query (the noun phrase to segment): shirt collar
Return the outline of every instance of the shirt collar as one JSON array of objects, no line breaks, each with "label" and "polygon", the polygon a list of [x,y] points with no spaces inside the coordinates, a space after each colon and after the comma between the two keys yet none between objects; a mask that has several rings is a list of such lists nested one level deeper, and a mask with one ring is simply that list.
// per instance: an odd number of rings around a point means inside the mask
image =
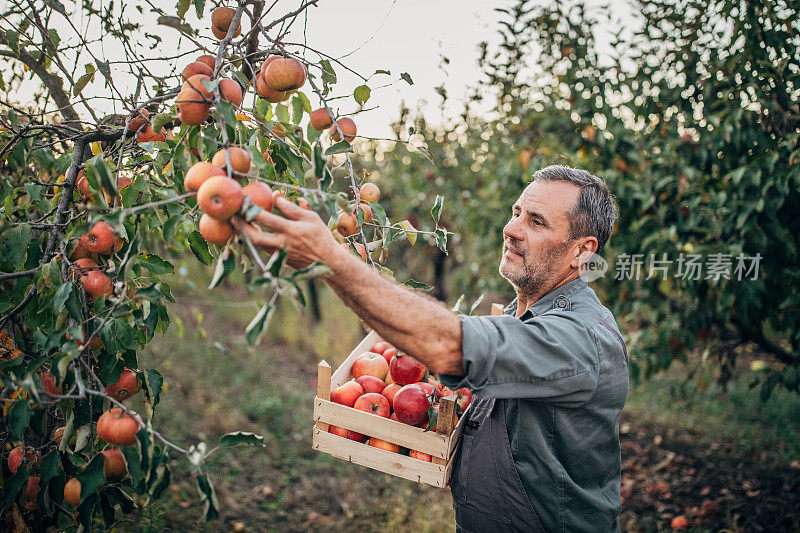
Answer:
[{"label": "shirt collar", "polygon": [[[577,293],[588,287],[587,283],[579,277],[556,288],[542,297],[527,309],[520,318],[522,320],[536,316],[544,312],[554,308],[570,310],[572,303],[570,298]],[[516,297],[504,310],[504,314],[515,316],[518,306],[518,301]]]}]

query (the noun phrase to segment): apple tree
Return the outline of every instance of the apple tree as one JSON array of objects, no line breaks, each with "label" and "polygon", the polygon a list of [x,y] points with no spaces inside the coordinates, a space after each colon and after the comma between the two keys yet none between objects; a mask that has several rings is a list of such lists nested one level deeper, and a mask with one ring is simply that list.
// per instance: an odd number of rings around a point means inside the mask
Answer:
[{"label": "apple tree", "polygon": [[[182,0],[168,11],[149,2],[65,5],[57,1],[13,0],[0,17],[0,52],[4,66],[0,82],[0,380],[3,409],[0,430],[3,458],[0,509],[7,528],[107,527],[162,495],[171,482],[170,462],[179,457],[191,463],[208,520],[218,516],[216,495],[203,465],[208,456],[233,445],[261,445],[261,436],[240,432],[224,435],[216,445],[175,443],[158,431],[157,411],[165,380],[157,368],[140,368],[136,355],[171,323],[168,304],[174,301],[169,282],[174,259],[189,256],[214,270],[211,289],[237,268],[249,272],[250,286],[265,295],[264,304],[246,330],[248,342],[256,343],[268,324],[280,295],[305,303],[299,283],[326,271],[316,264],[297,270],[287,268],[283,249],[263,258],[248,239],[232,230],[231,216],[250,220],[280,194],[324,216],[340,242],[377,267],[393,241],[431,234],[444,242],[448,233],[437,226],[442,200],[436,198],[432,230],[422,233],[390,219],[380,202],[380,190],[355,172],[352,158],[359,114],[371,95],[370,84],[411,83],[409,74],[394,76],[383,68],[366,77],[308,43],[297,28],[319,0],[306,0],[285,13],[263,0],[240,1],[224,6]],[[343,71],[359,80],[355,87],[336,82]]]}]

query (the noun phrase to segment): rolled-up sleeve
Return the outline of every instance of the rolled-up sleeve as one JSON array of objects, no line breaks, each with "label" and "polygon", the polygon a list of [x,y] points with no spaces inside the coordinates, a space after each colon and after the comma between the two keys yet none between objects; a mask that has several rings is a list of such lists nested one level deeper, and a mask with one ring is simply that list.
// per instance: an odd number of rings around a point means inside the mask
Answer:
[{"label": "rolled-up sleeve", "polygon": [[443,383],[452,388],[467,386],[485,398],[510,398],[533,399],[562,404],[581,404],[592,396],[599,379],[599,353],[594,335],[574,312],[554,312],[540,315],[524,322],[513,316],[461,316],[464,377],[441,376]]}]

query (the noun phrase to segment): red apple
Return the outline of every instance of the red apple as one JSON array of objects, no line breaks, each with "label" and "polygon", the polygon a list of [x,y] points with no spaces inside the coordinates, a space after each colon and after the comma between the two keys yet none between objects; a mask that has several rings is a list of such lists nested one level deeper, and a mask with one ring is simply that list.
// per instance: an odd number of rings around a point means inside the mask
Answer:
[{"label": "red apple", "polygon": [[389,418],[391,409],[388,399],[379,393],[366,393],[357,399],[353,407],[356,409],[375,414],[385,418]]},{"label": "red apple", "polygon": [[351,371],[354,378],[358,378],[365,375],[371,375],[379,379],[383,380],[386,376],[389,370],[389,366],[381,354],[369,352],[365,352],[354,361]]},{"label": "red apple", "polygon": [[455,393],[448,387],[444,386],[441,391],[442,397],[446,397],[450,396]]},{"label": "red apple", "polygon": [[399,445],[382,440],[374,437],[370,437],[368,444],[371,446],[375,447],[391,452],[395,453],[399,453]]},{"label": "red apple", "polygon": [[426,382],[420,382],[416,384],[421,386],[427,395],[434,401],[438,400],[441,396],[440,390],[435,387],[431,384]]},{"label": "red apple", "polygon": [[389,367],[392,378],[395,383],[402,385],[406,385],[420,382],[424,377],[426,370],[426,366],[413,357],[399,351],[391,360]]},{"label": "red apple", "polygon": [[432,456],[428,454],[414,450],[410,450],[409,454],[409,458],[410,457],[424,461],[429,462],[433,461],[432,460]]},{"label": "red apple", "polygon": [[386,384],[381,380],[373,376],[369,375],[363,375],[355,381],[363,388],[364,393],[381,393],[386,386]]},{"label": "red apple", "polygon": [[393,347],[391,344],[385,341],[383,341],[376,343],[370,350],[371,352],[376,353],[382,354],[388,349]]},{"label": "red apple", "polygon": [[394,383],[386,386],[381,392],[382,395],[386,397],[389,401],[392,406],[393,404],[394,398],[397,392],[402,388],[400,385]]},{"label": "red apple", "polygon": [[417,384],[411,384],[402,387],[394,396],[393,405],[399,421],[411,425],[417,425],[427,420],[428,415],[428,411],[431,406],[428,395],[425,392],[424,388]]},{"label": "red apple", "polygon": [[457,403],[461,409],[462,414],[470,404],[472,399],[472,392],[467,388],[461,388],[454,391],[457,396]]},{"label": "red apple", "polygon": [[365,436],[361,434],[354,431],[336,426],[331,425],[329,428],[329,432],[342,437],[359,442],[363,443],[365,440]]},{"label": "red apple", "polygon": [[395,412],[393,412],[390,417],[391,420],[398,421],[399,423],[399,421]]},{"label": "red apple", "polygon": [[349,381],[331,391],[330,399],[332,402],[350,407],[353,407],[357,399],[365,393],[361,385],[355,381]]},{"label": "red apple", "polygon": [[382,354],[387,363],[390,363],[392,358],[397,354],[397,349],[393,347],[389,347],[391,348],[386,349]]}]

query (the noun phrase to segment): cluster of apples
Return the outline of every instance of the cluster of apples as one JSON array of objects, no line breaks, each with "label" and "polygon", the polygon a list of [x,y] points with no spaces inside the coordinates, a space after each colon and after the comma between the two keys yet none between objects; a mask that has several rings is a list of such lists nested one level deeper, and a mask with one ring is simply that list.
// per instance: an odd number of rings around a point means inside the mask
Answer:
[{"label": "cluster of apples", "polygon": [[[368,351],[356,358],[351,368],[352,379],[331,391],[330,401],[420,428],[435,429],[430,419],[434,411],[438,413],[439,399],[455,393],[430,376],[425,365],[413,357],[399,351],[388,342],[379,342]],[[336,426],[329,426],[329,432],[361,443],[366,442],[372,446],[396,453],[402,453],[399,445]],[[457,389],[457,411],[463,413],[471,402],[472,394],[468,388]],[[431,462],[431,455],[409,449],[409,456],[425,461]]]},{"label": "cluster of apples", "polygon": [[115,234],[110,225],[103,221],[98,221],[84,234],[77,240],[70,255],[73,270],[71,274],[73,281],[77,280],[83,288],[89,301],[93,302],[102,297],[111,296],[113,292],[113,285],[111,280],[102,270],[98,261],[103,261],[100,256],[107,256],[120,251],[124,243],[123,239]]},{"label": "cluster of apples", "polygon": [[[122,409],[117,408],[109,410],[102,414],[97,424],[98,437],[112,445],[119,446],[136,444],[135,434],[139,429],[141,421],[122,412]],[[25,450],[21,445],[11,450],[7,458],[7,467],[12,476],[23,463],[35,474],[42,463],[42,453],[29,445]],[[127,463],[120,449],[115,447],[110,447],[98,453],[103,456],[103,467],[106,480],[120,480],[128,474]],[[118,401],[122,401],[131,397],[141,390],[141,384],[133,370],[126,368],[117,382],[106,387],[106,392]],[[29,510],[39,509],[37,501],[40,490],[40,475],[32,475],[28,481],[25,493],[25,508]],[[64,486],[64,500],[75,508],[81,503],[81,485],[79,480],[73,476]],[[62,394],[61,388],[56,386],[54,376],[48,373],[42,373],[41,377],[45,390],[51,394]],[[55,444],[60,446],[66,427],[62,426],[54,430],[52,437]],[[74,434],[69,442],[73,447],[78,439]]]},{"label": "cluster of apples", "polygon": [[249,196],[249,205],[257,205],[268,211],[272,209],[275,195],[268,185],[262,182],[255,180],[243,186],[235,179],[228,176],[227,168],[229,159],[233,176],[247,175],[251,169],[252,157],[248,151],[239,147],[227,147],[216,152],[210,162],[202,161],[194,164],[187,172],[184,179],[184,185],[187,192],[197,192],[197,204],[204,212],[199,223],[199,232],[210,243],[223,246],[231,240],[235,233],[233,226],[229,223],[230,218],[241,211],[245,198]]}]

